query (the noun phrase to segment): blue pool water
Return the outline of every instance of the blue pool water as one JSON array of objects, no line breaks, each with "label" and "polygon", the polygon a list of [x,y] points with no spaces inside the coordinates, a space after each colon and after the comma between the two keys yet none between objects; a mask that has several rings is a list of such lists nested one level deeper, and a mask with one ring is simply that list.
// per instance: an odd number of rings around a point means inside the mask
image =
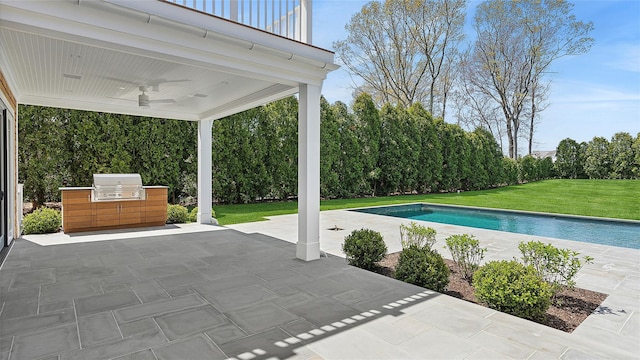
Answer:
[{"label": "blue pool water", "polygon": [[476,209],[426,204],[413,204],[407,205],[358,209],[353,211],[448,224],[465,226],[555,238],[637,249],[640,249],[640,222],[629,222],[579,218],[554,215],[542,215],[508,211]]}]

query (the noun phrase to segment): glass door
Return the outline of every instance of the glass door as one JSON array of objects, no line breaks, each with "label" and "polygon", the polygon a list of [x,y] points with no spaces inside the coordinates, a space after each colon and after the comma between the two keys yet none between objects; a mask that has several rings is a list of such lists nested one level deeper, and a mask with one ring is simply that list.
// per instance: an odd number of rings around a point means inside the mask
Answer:
[{"label": "glass door", "polygon": [[0,243],[3,248],[9,246],[9,240],[7,235],[8,225],[8,206],[7,202],[8,188],[8,170],[7,127],[8,127],[7,112],[2,103],[0,101]]}]

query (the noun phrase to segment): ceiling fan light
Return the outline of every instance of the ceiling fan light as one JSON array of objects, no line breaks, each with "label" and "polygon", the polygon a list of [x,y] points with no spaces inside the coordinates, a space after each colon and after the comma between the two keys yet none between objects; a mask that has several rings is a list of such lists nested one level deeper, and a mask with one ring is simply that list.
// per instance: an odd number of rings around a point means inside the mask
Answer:
[{"label": "ceiling fan light", "polygon": [[144,94],[140,94],[138,98],[139,102],[139,107],[144,108],[150,108],[150,103],[148,95]]}]

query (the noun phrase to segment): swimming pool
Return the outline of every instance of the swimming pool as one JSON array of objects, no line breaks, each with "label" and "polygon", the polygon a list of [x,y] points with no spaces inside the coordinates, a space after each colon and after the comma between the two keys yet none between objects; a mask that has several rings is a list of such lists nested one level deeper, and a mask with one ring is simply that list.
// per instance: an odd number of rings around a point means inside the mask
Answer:
[{"label": "swimming pool", "polygon": [[511,211],[477,209],[464,207],[423,204],[404,205],[359,209],[352,210],[352,211],[448,224],[465,226],[562,239],[629,248],[640,249],[640,222],[633,222],[578,218],[569,216],[535,214]]}]

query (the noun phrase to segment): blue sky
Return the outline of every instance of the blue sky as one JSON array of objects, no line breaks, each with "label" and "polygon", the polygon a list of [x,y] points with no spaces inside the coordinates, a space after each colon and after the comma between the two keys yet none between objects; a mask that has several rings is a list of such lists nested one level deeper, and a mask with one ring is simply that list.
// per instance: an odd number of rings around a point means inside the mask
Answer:
[{"label": "blue sky", "polygon": [[[552,66],[548,75],[551,81],[551,92],[548,100],[549,106],[541,115],[541,122],[534,137],[534,150],[554,150],[562,139],[569,137],[577,141],[589,141],[595,136],[603,136],[609,139],[617,132],[624,131],[636,136],[640,129],[640,0],[574,0],[574,13],[580,21],[593,21],[595,28],[591,36],[595,38],[595,44],[587,54],[558,59]],[[353,0],[315,0],[314,5],[314,18],[313,41],[314,45],[332,50],[334,41],[346,39],[345,23],[369,1]],[[330,74],[324,84],[323,94],[329,102],[342,101],[350,105],[352,98],[352,85],[354,81],[344,67]],[[466,28],[467,34],[471,35],[471,23],[474,10],[479,1],[475,0],[469,3]],[[451,115],[446,121],[455,122]],[[522,146],[521,153],[526,149]]]}]

